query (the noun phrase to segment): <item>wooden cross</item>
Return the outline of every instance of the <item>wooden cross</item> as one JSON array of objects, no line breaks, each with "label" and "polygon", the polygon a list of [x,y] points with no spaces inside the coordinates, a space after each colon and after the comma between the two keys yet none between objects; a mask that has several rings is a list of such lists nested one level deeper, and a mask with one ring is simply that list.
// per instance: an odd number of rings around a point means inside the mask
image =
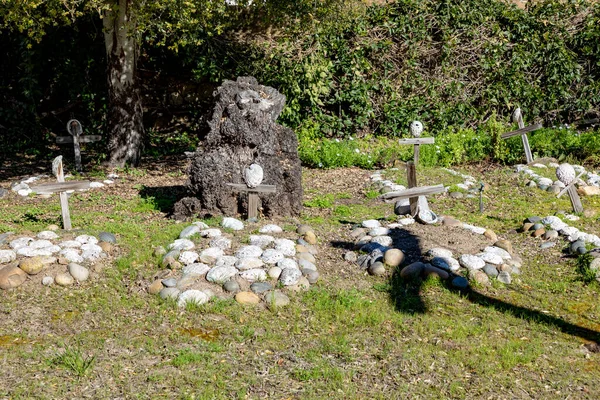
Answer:
[{"label": "wooden cross", "polygon": [[64,144],[73,143],[74,147],[76,170],[81,172],[82,168],[80,147],[80,143],[87,143],[99,141],[102,139],[102,135],[82,135],[82,127],[80,122],[75,119],[70,119],[67,124],[67,131],[72,136],[64,136],[56,138],[56,144]]},{"label": "wooden cross", "polygon": [[532,155],[528,140],[527,133],[535,131],[541,129],[542,125],[538,123],[536,124],[525,127],[523,120],[522,115],[520,108],[517,108],[513,114],[513,122],[518,122],[519,129],[517,130],[502,134],[501,137],[502,139],[506,139],[511,137],[520,135],[522,140],[523,145],[525,152],[526,159],[528,164],[532,163],[533,161]]},{"label": "wooden cross", "polygon": [[50,194],[58,192],[60,197],[61,211],[63,223],[63,227],[66,231],[72,229],[68,204],[68,200],[67,191],[86,189],[90,187],[90,181],[75,181],[65,182],[62,161],[62,156],[58,156],[53,161],[52,166],[52,170],[57,179],[57,183],[42,184],[31,187],[32,191],[39,194]]},{"label": "wooden cross", "polygon": [[258,211],[259,193],[276,193],[276,185],[259,185],[253,188],[248,187],[246,184],[227,183],[227,185],[232,187],[236,190],[240,192],[244,192],[248,193],[248,219],[257,218],[258,216]]},{"label": "wooden cross", "polygon": [[565,187],[557,196],[559,199],[565,192],[569,194],[570,199],[573,209],[575,213],[583,213],[583,206],[579,195],[576,189],[575,185],[579,178],[586,172],[582,172]]},{"label": "wooden cross", "polygon": [[407,162],[407,171],[408,189],[400,191],[386,193],[380,196],[382,197],[386,203],[395,202],[402,199],[409,198],[410,206],[412,215],[415,216],[422,210],[419,210],[419,197],[424,196],[423,208],[428,209],[427,201],[425,196],[444,192],[446,188],[442,184],[431,186],[418,187],[417,184],[415,163],[411,162]]},{"label": "wooden cross", "polygon": [[420,145],[430,144],[434,144],[434,137],[425,137],[423,138],[418,138],[400,139],[398,144],[405,145],[414,145],[414,164],[418,164],[420,153]]}]

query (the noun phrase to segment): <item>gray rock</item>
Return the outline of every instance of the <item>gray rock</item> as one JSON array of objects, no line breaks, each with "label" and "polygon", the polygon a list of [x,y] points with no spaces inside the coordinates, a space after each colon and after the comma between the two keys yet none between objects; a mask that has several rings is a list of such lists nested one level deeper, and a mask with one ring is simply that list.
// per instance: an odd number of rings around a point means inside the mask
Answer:
[{"label": "gray rock", "polygon": [[372,275],[376,276],[380,276],[384,275],[386,271],[385,268],[384,264],[382,262],[378,261],[379,262],[375,262],[368,268],[368,272]]},{"label": "gray rock", "polygon": [[211,238],[215,238],[221,236],[222,234],[222,232],[217,228],[208,228],[210,229],[205,229],[200,231],[200,235],[203,237]]},{"label": "gray rock", "polygon": [[207,273],[211,268],[211,267],[205,264],[201,263],[195,263],[193,264],[187,265],[182,269],[182,273],[186,275],[195,276],[203,276],[207,274]]},{"label": "gray rock", "polygon": [[372,258],[368,255],[365,254],[358,257],[356,262],[361,269],[365,270],[370,266],[372,262]]},{"label": "gray rock", "polygon": [[310,284],[313,284],[317,282],[320,276],[320,275],[318,271],[304,270],[302,272],[307,279]]},{"label": "gray rock", "polygon": [[283,258],[283,259],[277,262],[277,267],[281,268],[282,270],[288,268],[292,268],[299,269],[297,262],[295,260],[288,258]]},{"label": "gray rock", "polygon": [[393,239],[389,236],[375,236],[377,237],[373,237],[372,241],[373,243],[377,243],[385,247],[391,247],[393,244]]},{"label": "gray rock", "polygon": [[474,282],[481,285],[489,285],[489,280],[488,276],[484,271],[480,270],[469,270],[469,279]]},{"label": "gray rock", "polygon": [[285,256],[286,256],[290,257],[295,255],[296,253],[296,247],[295,243],[291,240],[287,239],[277,239],[274,241],[275,249],[281,252]]},{"label": "gray rock", "polygon": [[425,266],[425,264],[421,262],[415,262],[413,263],[408,265],[401,270],[400,275],[402,278],[407,279],[412,279],[416,278],[420,275],[423,270]]},{"label": "gray rock", "polygon": [[489,264],[485,264],[483,271],[489,276],[494,278],[498,276],[499,273],[495,265]]},{"label": "gray rock", "polygon": [[351,231],[350,236],[355,239],[366,235],[367,230],[364,228],[356,228]]},{"label": "gray rock", "polygon": [[208,264],[212,264],[216,263],[217,259],[218,259],[224,255],[223,249],[216,247],[211,247],[202,251],[199,258],[201,262]]},{"label": "gray rock", "polygon": [[244,246],[239,249],[236,253],[236,257],[240,259],[247,258],[259,258],[263,252],[263,249],[258,246],[252,245],[247,245],[249,246]]},{"label": "gray rock", "polygon": [[10,263],[11,262],[16,260],[16,253],[12,250],[0,250],[0,264]]},{"label": "gray rock", "polygon": [[98,239],[101,241],[108,242],[106,243],[116,244],[117,242],[115,235],[109,232],[100,232],[98,236]]},{"label": "gray rock", "polygon": [[296,231],[299,235],[303,235],[308,232],[313,232],[314,234],[314,230],[308,225],[306,225],[302,224],[304,225],[299,225]]},{"label": "gray rock", "polygon": [[298,261],[298,265],[300,269],[303,269],[315,271],[317,270],[317,268],[314,264],[307,260],[301,259],[299,260]]},{"label": "gray rock", "polygon": [[257,246],[263,249],[270,245],[270,244],[274,242],[275,238],[273,236],[267,235],[251,235],[250,238],[250,245],[255,246]]},{"label": "gray rock", "polygon": [[184,251],[182,252],[181,252],[178,258],[178,261],[185,265],[189,265],[195,263],[199,258],[199,254],[195,252],[191,251]]},{"label": "gray rock", "polygon": [[166,287],[168,288],[163,288],[159,293],[160,297],[163,299],[177,300],[178,297],[181,292],[179,289],[171,287]]},{"label": "gray rock", "polygon": [[0,188],[0,198],[4,198],[4,197],[8,196],[9,192],[9,191],[3,188]]},{"label": "gray rock", "polygon": [[454,191],[449,193],[449,196],[456,199],[460,199],[464,197],[464,195],[463,193],[458,191]]},{"label": "gray rock", "polygon": [[497,277],[498,281],[499,281],[505,284],[510,284],[512,281],[511,276],[508,272],[504,271],[503,271],[499,273]]},{"label": "gray rock", "polygon": [[303,259],[310,262],[314,264],[316,263],[316,259],[312,254],[305,252],[300,252],[296,254],[296,256],[299,260],[302,259]]},{"label": "gray rock", "polygon": [[544,227],[544,225],[540,222],[536,222],[538,223],[534,223],[534,224],[531,228],[530,230],[535,231],[541,229],[545,228]]},{"label": "gray rock", "polygon": [[238,260],[235,265],[240,271],[243,271],[263,267],[264,263],[261,259],[253,257],[251,258],[243,258]]},{"label": "gray rock", "polygon": [[250,290],[256,294],[260,294],[268,291],[273,289],[273,285],[267,282],[255,282],[250,285]]},{"label": "gray rock", "polygon": [[551,248],[555,246],[556,246],[556,242],[545,242],[540,245],[540,249],[546,249]]},{"label": "gray rock", "polygon": [[238,261],[238,258],[234,256],[223,255],[216,260],[215,266],[235,266]]},{"label": "gray rock", "polygon": [[187,239],[177,239],[167,247],[170,250],[178,250],[182,251],[187,250],[192,250],[195,246],[195,245],[191,240]]},{"label": "gray rock", "polygon": [[168,279],[164,279],[161,281],[164,286],[167,287],[176,287],[177,285],[177,279],[173,278],[166,278]]},{"label": "gray rock", "polygon": [[365,228],[371,229],[381,227],[381,225],[379,221],[377,220],[364,220],[366,221],[362,221],[362,226]]},{"label": "gray rock", "polygon": [[527,222],[535,224],[541,221],[542,219],[541,217],[537,216],[531,216],[527,218],[526,218],[524,222]]},{"label": "gray rock", "polygon": [[548,230],[544,233],[543,238],[545,240],[550,240],[558,238],[558,233],[556,230],[550,229],[552,230]]},{"label": "gray rock", "polygon": [[426,254],[427,256],[432,258],[436,257],[445,258],[453,258],[453,254],[450,250],[443,248],[433,248],[429,250],[428,250]]},{"label": "gray rock", "polygon": [[290,298],[280,291],[276,290],[265,295],[265,301],[270,308],[277,308],[287,306],[290,302]]},{"label": "gray rock", "polygon": [[240,287],[236,280],[229,280],[223,284],[223,289],[228,292],[233,293],[240,291]]}]

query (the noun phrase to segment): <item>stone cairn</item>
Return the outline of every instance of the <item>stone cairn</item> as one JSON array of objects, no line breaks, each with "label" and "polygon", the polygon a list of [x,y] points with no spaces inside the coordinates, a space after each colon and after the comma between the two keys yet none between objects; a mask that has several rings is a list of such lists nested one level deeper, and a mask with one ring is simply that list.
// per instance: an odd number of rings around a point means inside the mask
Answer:
[{"label": "stone cairn", "polygon": [[[148,288],[149,293],[167,299],[175,300],[182,307],[189,303],[204,304],[216,298],[226,299],[232,297],[240,304],[257,304],[262,303],[269,307],[281,307],[287,305],[290,301],[285,292],[306,290],[320,278],[316,265],[317,239],[313,230],[305,225],[300,225],[296,231],[296,240],[285,238],[283,228],[273,224],[268,224],[261,227],[258,235],[254,234],[247,236],[248,244],[235,243],[229,234],[218,228],[211,228],[203,222],[196,222],[183,229],[179,237],[165,248],[161,247],[155,249],[155,254],[161,256],[160,265],[162,269]],[[245,227],[243,222],[235,218],[225,217],[221,224],[224,229],[243,232]]]},{"label": "stone cairn", "polygon": [[[398,231],[417,222],[410,214],[410,207],[407,200],[396,203],[394,211],[399,216],[397,221],[384,226],[378,220],[366,220],[353,228],[349,235],[354,243],[354,250],[346,252],[343,259],[356,264],[373,275],[381,276],[386,274],[386,266],[392,268],[401,268],[400,276],[406,279],[435,276],[443,280],[449,280],[456,289],[467,289],[470,281],[482,285],[487,285],[494,279],[506,284],[511,284],[513,274],[519,274],[522,262],[519,256],[515,254],[510,241],[498,238],[492,230],[464,223],[448,216],[440,216],[436,222],[446,226],[465,229],[475,234],[484,236],[494,245],[485,247],[479,254],[463,254],[456,257],[451,249],[439,248],[429,249],[422,260],[405,265],[405,252],[412,249],[403,249],[395,246],[393,238]],[[383,178],[384,171],[379,171],[371,175],[371,184],[380,188],[381,193],[401,190],[405,187]],[[466,187],[473,185],[474,178],[464,175]]]},{"label": "stone cairn", "polygon": [[261,181],[266,185],[275,186],[276,192],[260,194],[259,209],[265,217],[300,215],[302,204],[301,166],[297,150],[298,145],[295,133],[290,129],[277,124],[276,121],[285,104],[285,96],[273,88],[259,85],[253,77],[241,77],[234,81],[226,81],[215,91],[216,105],[209,125],[210,131],[201,147],[193,154],[188,173],[189,177],[187,185],[190,195],[177,202],[174,209],[174,218],[182,220],[197,216],[246,214],[248,210],[248,196],[235,190],[230,184],[254,184],[250,182],[244,182],[244,176],[258,170],[254,165],[260,166],[264,174]]},{"label": "stone cairn", "polygon": [[[81,283],[89,279],[90,271],[99,260],[108,256],[113,250],[116,239],[114,235],[108,232],[101,232],[97,237],[85,234],[72,237],[72,231],[62,237],[54,231],[59,229],[55,226],[51,230],[41,231],[35,238],[27,236],[18,236],[9,232],[0,234],[0,289],[10,289],[18,287],[28,280],[32,280],[41,275],[45,275],[40,282],[46,286],[56,284],[62,286],[70,286],[77,282]],[[49,270],[60,271],[53,274],[48,274]]]}]

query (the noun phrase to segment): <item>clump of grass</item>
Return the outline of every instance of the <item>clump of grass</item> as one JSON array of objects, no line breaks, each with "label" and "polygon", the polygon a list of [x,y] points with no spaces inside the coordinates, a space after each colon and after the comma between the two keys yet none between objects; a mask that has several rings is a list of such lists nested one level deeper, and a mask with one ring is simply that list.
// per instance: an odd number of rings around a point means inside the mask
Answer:
[{"label": "clump of grass", "polygon": [[596,281],[596,277],[597,271],[591,270],[590,266],[593,259],[592,255],[588,253],[580,255],[577,260],[577,270],[580,275],[582,280],[586,283],[591,283]]},{"label": "clump of grass", "polygon": [[85,355],[79,346],[75,347],[65,346],[64,350],[52,360],[52,364],[69,370],[77,376],[82,377],[86,376],[92,369],[96,359],[96,357],[92,355]]},{"label": "clump of grass", "polygon": [[304,202],[304,206],[312,208],[330,208],[333,206],[335,199],[333,195],[334,194],[323,194],[325,195],[321,195],[317,196],[310,200],[308,200]]}]

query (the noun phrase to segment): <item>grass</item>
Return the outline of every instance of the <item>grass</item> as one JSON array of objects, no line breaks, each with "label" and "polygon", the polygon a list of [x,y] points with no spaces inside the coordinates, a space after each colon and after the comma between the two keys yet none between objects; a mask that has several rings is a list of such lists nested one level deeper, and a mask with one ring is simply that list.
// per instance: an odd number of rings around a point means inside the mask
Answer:
[{"label": "grass", "polygon": [[[431,207],[470,223],[491,228],[526,248],[526,266],[513,285],[480,288],[470,295],[453,291],[435,279],[405,285],[395,280],[364,276],[340,260],[325,240],[339,238],[343,224],[368,218],[391,218],[391,206],[369,198],[358,203],[340,204],[346,197],[313,191],[309,193],[316,206],[306,208],[300,222],[308,222],[318,230],[321,243],[319,258],[330,264],[328,275],[308,292],[293,295],[290,306],[270,311],[240,306],[232,300],[220,300],[189,309],[179,309],[174,302],[164,302],[139,290],[138,282],[149,282],[158,270],[151,247],[168,244],[185,227],[164,219],[158,205],[135,195],[121,197],[102,191],[77,195],[72,203],[72,221],[87,232],[116,231],[121,255],[95,282],[66,290],[56,287],[6,291],[0,304],[0,366],[4,378],[0,382],[0,398],[168,398],[188,399],[298,398],[307,399],[338,398],[549,398],[597,398],[600,394],[597,382],[600,371],[598,354],[586,354],[582,345],[600,336],[598,285],[583,282],[574,259],[551,257],[537,251],[537,241],[524,234],[511,233],[527,215],[545,216],[570,207],[568,200],[555,198],[539,190],[525,188],[522,181],[505,168],[488,172],[484,178],[493,185],[485,194],[485,213],[479,214],[477,199],[452,199],[447,196],[431,196]],[[1,231],[38,232],[50,223],[59,223],[60,208],[53,201],[2,204]],[[422,169],[419,184],[458,183],[452,176],[442,171]],[[585,217],[573,224],[590,231],[598,230],[594,217]],[[585,199],[586,208],[600,209],[597,199]],[[406,307],[424,306],[425,312],[406,313]],[[475,167],[461,171],[481,178]]]}]

